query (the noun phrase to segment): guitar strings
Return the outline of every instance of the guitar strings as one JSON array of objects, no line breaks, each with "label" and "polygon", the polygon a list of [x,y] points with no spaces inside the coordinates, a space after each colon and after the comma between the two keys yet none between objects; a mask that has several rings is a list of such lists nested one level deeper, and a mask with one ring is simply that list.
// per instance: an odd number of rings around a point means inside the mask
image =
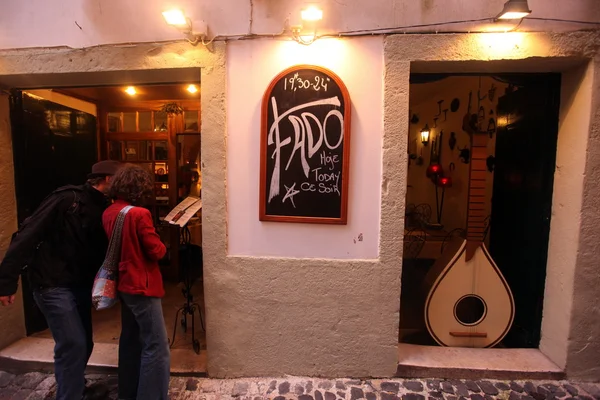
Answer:
[{"label": "guitar strings", "polygon": [[[475,253],[471,257],[472,267],[472,284],[471,291],[472,295],[476,294],[475,289],[476,291],[477,282],[478,278],[477,273]],[[471,335],[470,343],[471,347],[475,347],[475,335],[478,330],[479,321],[474,321],[478,323],[476,323],[470,327],[470,331]],[[481,77],[480,75],[478,80],[477,103],[477,111],[481,106],[481,98],[480,94],[481,88]],[[471,200],[471,197],[473,186],[470,179],[469,190],[469,199]],[[474,167],[474,161],[472,156],[471,158],[471,175]],[[469,203],[469,208],[468,213],[471,214],[471,201]],[[477,128],[478,132],[480,130],[480,126],[478,124]],[[476,253],[478,249],[476,247],[475,251]],[[473,235],[475,232],[470,233]],[[476,309],[473,311],[477,311]]]}]

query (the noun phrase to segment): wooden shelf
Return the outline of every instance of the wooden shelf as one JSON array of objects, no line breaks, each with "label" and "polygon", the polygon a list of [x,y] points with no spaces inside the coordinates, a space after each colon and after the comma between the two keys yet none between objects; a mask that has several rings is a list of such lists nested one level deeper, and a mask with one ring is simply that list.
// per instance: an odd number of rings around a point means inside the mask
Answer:
[{"label": "wooden shelf", "polygon": [[[155,188],[155,200],[146,207],[151,211],[157,231],[169,250],[170,265],[162,271],[166,279],[174,279],[177,275],[178,258],[180,235],[180,229],[160,221],[177,203],[177,199],[181,197],[180,188],[184,183],[179,181],[185,174],[181,172],[182,166],[179,158],[185,157],[178,152],[183,145],[178,142],[178,136],[188,129],[193,128],[191,135],[196,135],[199,141],[200,110],[185,110],[183,114],[169,117],[156,111],[148,110],[116,109],[112,107],[103,107],[100,112],[100,125],[99,139],[102,145],[101,158],[143,165],[147,167],[154,178]],[[135,130],[123,131],[124,126],[135,127]],[[148,129],[148,123],[153,130],[140,131],[140,128]],[[200,149],[198,144],[197,154],[199,158]]]}]

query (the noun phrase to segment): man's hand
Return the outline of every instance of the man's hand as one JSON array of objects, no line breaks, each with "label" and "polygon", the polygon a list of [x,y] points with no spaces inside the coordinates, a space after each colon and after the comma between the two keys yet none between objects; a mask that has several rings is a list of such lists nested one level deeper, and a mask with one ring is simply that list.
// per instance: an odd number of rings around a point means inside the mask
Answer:
[{"label": "man's hand", "polygon": [[2,305],[3,306],[7,306],[14,303],[15,299],[15,295],[11,295],[9,296],[0,296],[0,302]]}]

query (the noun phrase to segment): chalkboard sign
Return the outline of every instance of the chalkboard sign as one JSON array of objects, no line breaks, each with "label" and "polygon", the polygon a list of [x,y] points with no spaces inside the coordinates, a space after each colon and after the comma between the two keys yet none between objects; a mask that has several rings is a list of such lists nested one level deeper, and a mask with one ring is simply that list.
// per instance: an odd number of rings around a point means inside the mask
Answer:
[{"label": "chalkboard sign", "polygon": [[347,224],[348,177],[350,144],[350,100],[346,87],[337,75],[324,68],[307,65],[298,65],[281,72],[271,83],[264,95],[262,104],[260,201],[260,220],[266,221]]}]

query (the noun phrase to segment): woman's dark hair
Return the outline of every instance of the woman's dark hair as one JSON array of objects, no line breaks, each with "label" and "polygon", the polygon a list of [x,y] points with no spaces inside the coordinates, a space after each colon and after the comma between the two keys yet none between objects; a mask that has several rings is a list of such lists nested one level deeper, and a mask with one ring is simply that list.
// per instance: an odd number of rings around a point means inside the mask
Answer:
[{"label": "woman's dark hair", "polygon": [[133,205],[140,205],[144,203],[145,198],[149,197],[153,191],[153,182],[152,177],[148,170],[140,166],[133,164],[126,164],[114,175],[110,181],[111,186],[110,193],[111,197],[127,201]]}]

